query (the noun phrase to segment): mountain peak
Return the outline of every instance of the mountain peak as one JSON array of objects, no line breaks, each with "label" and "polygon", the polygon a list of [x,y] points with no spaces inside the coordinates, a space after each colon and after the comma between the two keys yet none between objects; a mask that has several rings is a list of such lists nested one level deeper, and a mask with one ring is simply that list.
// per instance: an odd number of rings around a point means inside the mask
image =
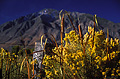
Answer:
[{"label": "mountain peak", "polygon": [[[49,33],[50,34],[54,34],[53,35],[57,41],[60,41],[60,30],[61,22],[59,18],[59,11],[52,9],[43,9],[41,11],[26,15],[27,16],[23,16],[15,20],[7,22],[1,25],[0,26],[0,48],[3,47],[10,47],[14,45],[20,45],[18,44],[22,38],[24,42],[25,40],[25,44],[28,48],[29,47],[33,46],[36,41],[39,41],[41,36],[45,33],[46,33],[46,37],[50,37]],[[70,14],[70,18],[71,18],[75,27],[77,28],[77,27],[80,23],[82,30],[82,31],[84,35],[87,31],[87,27],[89,26],[93,27],[94,26],[93,15],[83,13],[75,12],[67,12]],[[110,37],[114,38],[116,37],[120,39],[120,24],[117,24],[107,20],[103,19],[99,17],[98,18],[99,28],[103,30],[106,34],[107,32],[107,28],[110,28],[108,29],[109,31]],[[74,28],[70,27],[72,26],[70,20],[69,20],[67,15],[65,15],[65,19],[64,26],[65,24],[64,31],[64,32],[68,32]],[[70,29],[67,29],[68,28]]]}]

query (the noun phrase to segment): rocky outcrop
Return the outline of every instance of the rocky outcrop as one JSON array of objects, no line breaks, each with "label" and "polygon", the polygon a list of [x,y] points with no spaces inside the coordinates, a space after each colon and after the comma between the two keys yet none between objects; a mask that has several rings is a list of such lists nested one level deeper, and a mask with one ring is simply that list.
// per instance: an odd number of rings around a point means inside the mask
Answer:
[{"label": "rocky outcrop", "polygon": [[[50,34],[53,34],[57,41],[58,43],[60,40],[60,26],[59,11],[52,9],[44,9],[39,12],[38,12],[24,16],[21,17],[15,20],[7,22],[1,25],[0,26],[0,48],[2,47],[6,48],[10,46],[19,45],[21,42],[21,40],[25,41],[25,43],[26,47],[30,47],[34,48],[34,44],[36,41],[40,41],[40,37],[45,33],[47,34],[46,37],[50,37],[49,33]],[[89,26],[93,27],[94,26],[93,15],[88,14],[84,13],[74,12],[67,12],[69,13],[71,17],[75,27],[77,28],[78,24],[80,24],[82,28],[83,33],[84,35],[87,31],[87,27]],[[108,20],[98,17],[99,28],[96,28],[96,30],[101,29],[106,33],[107,33],[107,28],[108,28],[110,36],[110,37],[114,38],[116,37],[120,39],[120,23],[114,23]],[[64,32],[68,32],[74,28],[70,27],[72,26],[68,17],[65,14],[65,25]],[[66,29],[69,27],[71,29]],[[45,40],[44,38],[43,40]]]}]

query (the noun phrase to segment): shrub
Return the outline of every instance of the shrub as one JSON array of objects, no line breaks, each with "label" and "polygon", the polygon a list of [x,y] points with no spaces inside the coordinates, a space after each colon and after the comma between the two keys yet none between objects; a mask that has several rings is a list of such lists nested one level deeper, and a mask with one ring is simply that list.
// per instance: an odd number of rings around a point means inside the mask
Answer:
[{"label": "shrub", "polygon": [[[112,37],[109,41],[108,32],[107,34],[107,38],[105,38],[105,35],[103,31],[102,30],[98,31],[95,31],[94,28],[88,26],[88,31],[83,37],[80,32],[82,31],[80,30],[78,35],[75,30],[71,30],[69,33],[65,33],[65,37],[61,44],[58,48],[57,46],[52,50],[54,54],[52,56],[48,54],[44,56],[43,64],[45,65],[45,69],[46,75],[47,78],[51,78],[55,79],[60,78],[73,78],[92,79],[110,78],[120,78],[120,52],[119,39],[116,39],[116,37],[113,41]],[[79,28],[80,29],[80,25]]]}]

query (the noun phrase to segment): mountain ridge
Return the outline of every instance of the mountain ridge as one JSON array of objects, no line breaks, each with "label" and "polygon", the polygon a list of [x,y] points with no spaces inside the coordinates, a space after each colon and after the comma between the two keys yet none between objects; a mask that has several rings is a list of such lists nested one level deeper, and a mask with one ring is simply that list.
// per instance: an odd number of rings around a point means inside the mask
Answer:
[{"label": "mountain ridge", "polygon": [[[43,10],[24,16],[21,17],[12,21],[10,21],[0,25],[0,48],[2,47],[7,48],[5,47],[10,47],[11,45],[15,45],[19,44],[21,39],[23,39],[25,42],[26,47],[33,46],[35,41],[40,41],[40,37],[45,33],[53,34],[57,41],[60,41],[60,26],[59,11],[52,9],[43,9]],[[82,28],[84,35],[87,31],[87,27],[90,26],[94,27],[93,15],[84,13],[74,12],[67,12],[69,13],[71,17],[75,27],[78,28],[76,27],[80,24]],[[120,23],[114,23],[111,21],[107,20],[103,18],[97,17],[98,22],[99,26],[99,28],[103,30],[105,33],[106,35],[107,31],[107,27],[108,28],[110,37],[114,38],[116,37],[120,39]],[[67,16],[65,16],[65,30],[69,27],[71,27],[72,26]],[[66,31],[67,32],[68,32],[74,28],[71,28]],[[46,37],[49,36],[48,34]],[[96,30],[98,30],[97,28]]]}]

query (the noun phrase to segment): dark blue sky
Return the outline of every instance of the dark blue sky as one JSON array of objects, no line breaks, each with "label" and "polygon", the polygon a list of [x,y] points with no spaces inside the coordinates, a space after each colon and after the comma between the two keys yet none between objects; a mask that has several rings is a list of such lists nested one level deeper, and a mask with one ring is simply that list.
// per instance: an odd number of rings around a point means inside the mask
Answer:
[{"label": "dark blue sky", "polygon": [[91,15],[97,14],[98,17],[104,18],[108,20],[112,21],[116,23],[120,23],[120,0],[0,0],[0,24],[19,18],[21,16],[22,16],[32,13],[37,12],[45,8],[52,8],[58,10],[65,9],[63,10],[72,11],[70,12],[76,11],[82,13],[86,13],[93,14]]}]

